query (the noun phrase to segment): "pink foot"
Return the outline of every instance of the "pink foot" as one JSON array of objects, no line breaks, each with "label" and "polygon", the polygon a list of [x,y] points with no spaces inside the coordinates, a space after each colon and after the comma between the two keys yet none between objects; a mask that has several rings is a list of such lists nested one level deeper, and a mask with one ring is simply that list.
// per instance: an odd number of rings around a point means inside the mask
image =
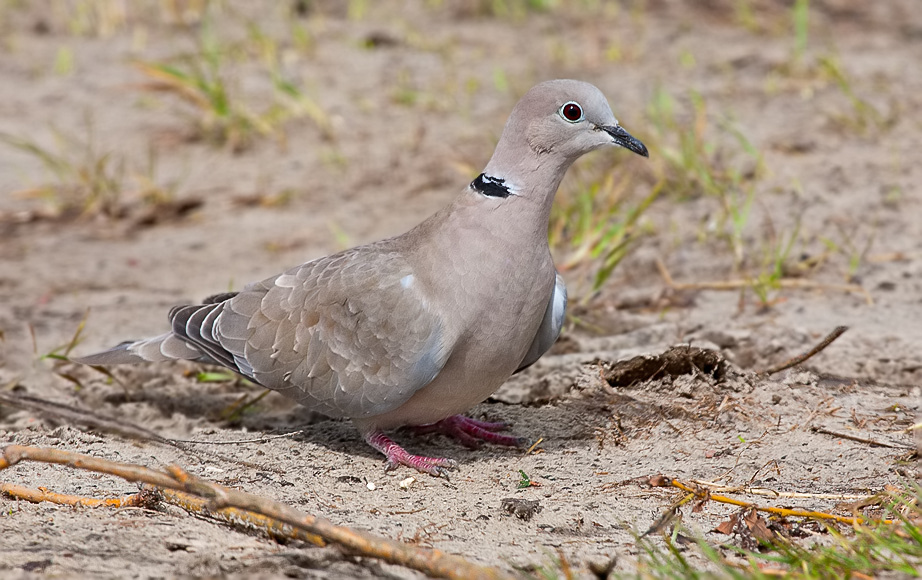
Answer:
[{"label": "pink foot", "polygon": [[501,422],[487,422],[476,420],[460,415],[455,415],[432,424],[409,427],[414,433],[423,434],[438,432],[455,439],[467,447],[472,448],[479,447],[484,441],[495,444],[515,447],[523,445],[526,441],[524,438],[496,433],[496,432],[509,429],[509,425]]},{"label": "pink foot", "polygon": [[448,471],[457,468],[457,462],[450,459],[412,455],[380,431],[376,430],[365,435],[365,441],[371,446],[386,456],[387,460],[386,471],[391,471],[399,465],[404,465],[434,476],[449,479]]}]

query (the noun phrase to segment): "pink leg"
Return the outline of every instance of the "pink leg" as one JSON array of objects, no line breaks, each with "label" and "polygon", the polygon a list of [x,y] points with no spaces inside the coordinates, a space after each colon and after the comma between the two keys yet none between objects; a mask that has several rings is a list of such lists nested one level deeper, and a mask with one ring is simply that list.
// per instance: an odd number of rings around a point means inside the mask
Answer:
[{"label": "pink leg", "polygon": [[495,444],[509,446],[520,446],[527,442],[524,438],[496,433],[498,431],[508,430],[509,426],[505,423],[499,422],[487,422],[476,420],[460,415],[455,415],[432,424],[412,427],[409,429],[418,434],[438,432],[455,439],[469,448],[476,448],[484,441]]},{"label": "pink leg", "polygon": [[448,471],[457,468],[457,461],[445,458],[437,458],[414,455],[409,453],[379,430],[375,430],[364,435],[365,441],[371,446],[386,456],[387,462],[386,471],[394,470],[398,465],[404,465],[434,476],[448,478]]}]

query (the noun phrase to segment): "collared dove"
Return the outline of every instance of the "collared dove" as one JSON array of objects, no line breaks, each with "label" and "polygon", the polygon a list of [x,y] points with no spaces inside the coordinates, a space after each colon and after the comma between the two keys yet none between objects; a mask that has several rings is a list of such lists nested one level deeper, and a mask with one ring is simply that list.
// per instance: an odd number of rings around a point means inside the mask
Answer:
[{"label": "collared dove", "polygon": [[72,359],[83,364],[102,365],[183,359],[224,366],[327,416],[351,419],[367,443],[385,455],[389,470],[400,464],[440,477],[457,464],[452,459],[411,455],[383,432],[405,425],[448,434],[471,446],[484,441],[506,445],[521,445],[523,439],[499,433],[507,425],[478,421],[459,415],[490,396],[508,377],[534,363],[555,343],[564,320],[567,295],[549,251],[547,232],[550,211],[557,188],[570,165],[583,154],[613,144],[647,157],[647,148],[619,125],[602,93],[592,84],[571,80],[553,80],[536,85],[515,105],[487,168],[446,207],[402,235],[313,260],[234,292],[209,297],[202,304],[174,307],[169,314],[172,331],[150,339],[125,342],[105,352]]}]

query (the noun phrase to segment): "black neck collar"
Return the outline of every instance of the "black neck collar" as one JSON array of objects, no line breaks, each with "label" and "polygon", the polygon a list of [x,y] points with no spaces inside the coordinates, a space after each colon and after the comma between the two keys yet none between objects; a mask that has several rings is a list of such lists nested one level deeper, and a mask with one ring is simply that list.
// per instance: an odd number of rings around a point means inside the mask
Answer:
[{"label": "black neck collar", "polygon": [[488,197],[503,198],[509,197],[512,193],[506,184],[504,179],[494,177],[481,173],[476,179],[471,182],[471,186],[474,190],[483,195]]}]

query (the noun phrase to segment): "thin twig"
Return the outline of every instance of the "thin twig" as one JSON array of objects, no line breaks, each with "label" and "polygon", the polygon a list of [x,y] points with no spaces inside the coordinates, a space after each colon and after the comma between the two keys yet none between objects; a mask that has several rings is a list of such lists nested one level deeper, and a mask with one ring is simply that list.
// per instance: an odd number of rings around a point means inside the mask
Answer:
[{"label": "thin twig", "polygon": [[132,439],[144,441],[152,441],[170,445],[168,440],[155,432],[133,423],[95,413],[91,411],[63,403],[32,396],[0,392],[0,403],[46,415],[70,424],[76,424],[123,436]]},{"label": "thin twig", "polygon": [[70,405],[27,395],[17,395],[0,391],[0,402],[17,408],[29,410],[64,421],[69,424],[74,424],[115,434],[132,439],[146,442],[151,441],[171,446],[196,457],[208,456],[221,461],[232,463],[254,469],[279,472],[277,467],[258,464],[237,459],[206,450],[197,450],[189,447],[188,443],[204,444],[207,442],[195,441],[187,441],[166,438],[155,432],[133,423]]},{"label": "thin twig", "polygon": [[845,332],[848,330],[848,326],[837,326],[834,330],[825,337],[816,345],[808,351],[788,360],[783,363],[771,367],[759,373],[765,376],[769,376],[798,365],[813,357],[824,350]]},{"label": "thin twig", "polygon": [[524,455],[526,456],[531,454],[544,440],[544,438],[543,437],[538,439],[535,443],[531,445]]},{"label": "thin twig", "polygon": [[264,443],[278,439],[289,438],[305,433],[305,428],[300,430],[274,435],[268,435],[256,438],[224,441],[216,441],[189,439],[180,439],[170,438],[166,440],[170,443],[204,445],[232,445],[256,443]]},{"label": "thin twig", "polygon": [[727,486],[715,482],[702,480],[690,480],[693,484],[704,486],[709,488],[713,491],[724,493],[744,493],[769,497],[788,498],[822,499],[839,500],[862,500],[875,496],[871,496],[864,494],[836,494],[816,493],[790,492],[778,491],[766,488],[746,486]]},{"label": "thin twig", "polygon": [[811,431],[836,437],[858,442],[867,444],[876,447],[881,447],[905,450],[915,450],[913,446],[894,444],[882,442],[867,438],[860,437],[844,433],[832,431],[822,427],[812,426]]},{"label": "thin twig", "polygon": [[[731,280],[688,283],[675,282],[662,260],[657,258],[657,267],[662,278],[669,287],[678,290],[717,290],[721,291],[745,289],[753,287],[753,281],[748,279],[737,279]],[[852,284],[830,284],[795,278],[784,278],[771,283],[781,288],[798,289],[838,290],[862,295],[868,305],[873,305],[873,299],[869,292],[861,286]]]},{"label": "thin twig", "polygon": [[309,515],[277,502],[200,479],[175,466],[168,467],[166,474],[140,465],[111,461],[56,449],[10,445],[3,449],[0,459],[0,471],[25,460],[56,464],[117,476],[129,481],[147,483],[159,488],[177,490],[206,499],[209,510],[235,508],[270,518],[277,529],[287,525],[318,536],[327,542],[338,545],[356,555],[375,558],[423,572],[431,576],[454,579],[511,579],[512,577],[499,569],[479,566],[458,556],[447,554],[439,550],[422,548],[333,524],[324,519]]}]

